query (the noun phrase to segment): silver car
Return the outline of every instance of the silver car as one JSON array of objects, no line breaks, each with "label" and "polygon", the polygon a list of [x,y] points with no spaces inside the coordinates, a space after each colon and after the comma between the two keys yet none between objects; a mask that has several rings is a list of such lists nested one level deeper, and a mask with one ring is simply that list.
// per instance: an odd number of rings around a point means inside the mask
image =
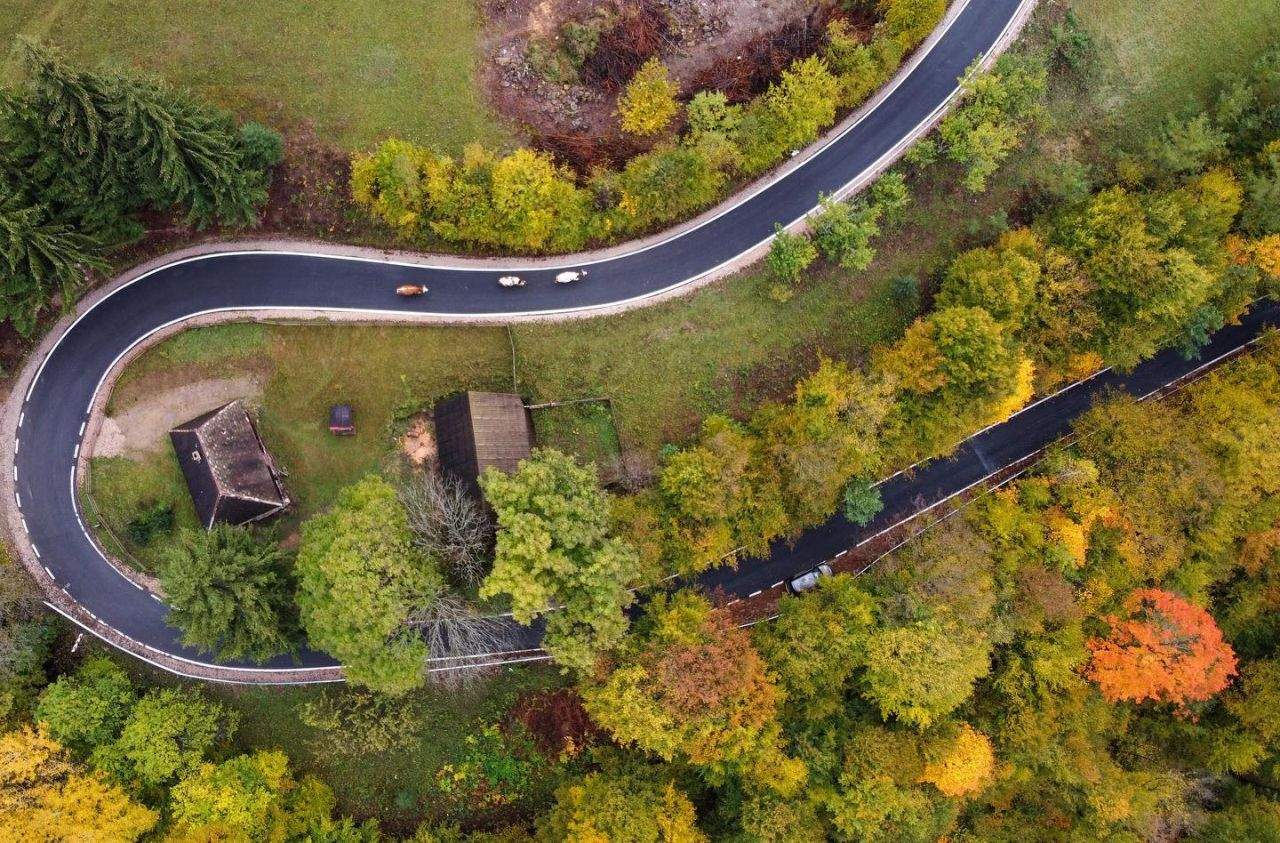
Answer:
[{"label": "silver car", "polygon": [[799,594],[814,589],[822,578],[833,576],[833,570],[829,564],[824,562],[809,570],[787,580],[785,584],[787,591],[793,594]]}]

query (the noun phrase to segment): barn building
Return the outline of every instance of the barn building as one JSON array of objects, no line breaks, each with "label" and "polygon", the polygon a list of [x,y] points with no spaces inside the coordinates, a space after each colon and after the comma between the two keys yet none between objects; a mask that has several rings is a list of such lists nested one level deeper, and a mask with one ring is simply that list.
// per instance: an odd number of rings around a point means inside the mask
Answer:
[{"label": "barn building", "polygon": [[491,465],[509,474],[517,469],[519,461],[530,456],[535,441],[531,418],[519,395],[470,391],[442,400],[435,407],[434,416],[440,467],[442,471],[455,476],[465,483],[470,492],[478,498],[483,497],[476,479]]},{"label": "barn building", "polygon": [[205,528],[210,530],[215,523],[241,524],[266,518],[285,508],[290,502],[279,477],[279,472],[268,454],[244,405],[237,400],[203,414],[171,430],[170,437],[190,492],[197,515]]}]

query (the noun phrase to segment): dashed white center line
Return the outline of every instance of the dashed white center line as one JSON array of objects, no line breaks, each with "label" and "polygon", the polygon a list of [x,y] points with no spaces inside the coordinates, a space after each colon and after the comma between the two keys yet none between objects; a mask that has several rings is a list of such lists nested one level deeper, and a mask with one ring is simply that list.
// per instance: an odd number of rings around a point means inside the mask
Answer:
[{"label": "dashed white center line", "polygon": [[73,454],[73,460],[78,459],[78,456],[80,448],[80,443],[77,443],[74,449]]},{"label": "dashed white center line", "polygon": [[86,426],[86,422],[82,421],[79,430],[79,436],[83,436]]},{"label": "dashed white center line", "polygon": [[761,590],[757,590],[748,595],[749,598],[752,597],[756,596],[762,593]]},{"label": "dashed white center line", "polygon": [[782,585],[783,585],[783,581],[779,581],[775,583],[769,588],[776,588]]}]

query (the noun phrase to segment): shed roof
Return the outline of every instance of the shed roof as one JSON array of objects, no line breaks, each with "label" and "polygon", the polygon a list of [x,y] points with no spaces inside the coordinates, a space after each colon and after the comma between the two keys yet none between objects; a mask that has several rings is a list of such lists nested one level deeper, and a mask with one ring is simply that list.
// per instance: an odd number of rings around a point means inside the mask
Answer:
[{"label": "shed roof", "polygon": [[288,505],[289,501],[275,467],[242,403],[237,400],[203,414],[171,430],[170,437],[202,525],[209,529],[217,521],[239,524],[267,517]]},{"label": "shed roof", "polygon": [[532,422],[520,396],[514,394],[481,392],[465,392],[439,402],[434,411],[438,452],[442,469],[467,483],[474,495],[480,493],[476,479],[487,467],[492,466],[509,473],[517,469],[519,461],[530,456],[534,443]]}]

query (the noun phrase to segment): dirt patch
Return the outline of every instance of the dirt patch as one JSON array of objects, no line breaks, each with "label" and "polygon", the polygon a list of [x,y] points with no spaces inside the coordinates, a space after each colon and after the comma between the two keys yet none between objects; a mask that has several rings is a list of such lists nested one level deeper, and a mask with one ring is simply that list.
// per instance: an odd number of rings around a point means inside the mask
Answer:
[{"label": "dirt patch", "polygon": [[419,415],[413,419],[407,431],[400,439],[400,449],[415,467],[434,466],[438,454],[434,431],[434,426],[430,419],[424,415]]},{"label": "dirt patch", "polygon": [[255,374],[231,378],[202,380],[153,393],[136,401],[123,411],[104,418],[94,446],[94,455],[100,457],[126,456],[159,452],[168,446],[168,431],[176,425],[202,413],[239,398],[259,398],[262,393],[262,383]]},{"label": "dirt patch", "polygon": [[833,0],[492,0],[487,5],[483,47],[487,58],[480,78],[496,111],[523,127],[536,145],[552,152],[585,173],[593,164],[615,164],[652,144],[619,133],[615,111],[618,91],[647,58],[659,56],[686,95],[706,87],[722,88],[737,100],[759,92],[793,59],[813,52],[820,45],[823,25],[837,5]]}]

